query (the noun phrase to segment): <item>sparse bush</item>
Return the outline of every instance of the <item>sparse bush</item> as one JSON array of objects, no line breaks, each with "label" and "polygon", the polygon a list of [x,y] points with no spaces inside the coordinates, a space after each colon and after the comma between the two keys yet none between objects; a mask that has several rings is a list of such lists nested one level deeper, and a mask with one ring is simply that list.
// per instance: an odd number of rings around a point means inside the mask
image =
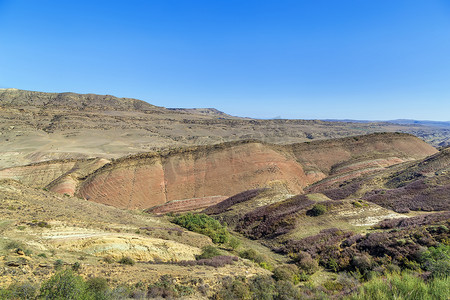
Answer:
[{"label": "sparse bush", "polygon": [[315,204],[312,208],[312,209],[307,212],[309,214],[307,215],[315,216],[319,216],[325,214],[327,211],[327,209],[325,205],[321,204]]},{"label": "sparse bush", "polygon": [[447,300],[450,293],[450,281],[449,277],[442,279],[435,279],[426,283],[421,279],[411,274],[405,273],[401,274],[392,274],[388,275],[384,278],[380,277],[375,278],[364,284],[359,291],[348,298],[350,300],[375,300],[384,299],[388,300],[401,299],[436,299]]},{"label": "sparse bush", "polygon": [[64,263],[61,259],[57,259],[54,263],[54,269],[56,270],[60,270],[64,264]]},{"label": "sparse bush", "polygon": [[299,289],[297,287],[296,288],[292,282],[288,281],[281,280],[276,282],[275,287],[276,294],[274,298],[276,300],[291,300],[302,299],[302,296]]},{"label": "sparse bush", "polygon": [[47,258],[47,255],[45,253],[41,253],[37,255],[38,257]]},{"label": "sparse bush", "polygon": [[250,299],[261,300],[272,300],[275,294],[275,283],[273,279],[269,276],[267,276],[257,275],[251,279],[249,286],[250,291],[252,294],[252,298]]},{"label": "sparse bush", "polygon": [[55,274],[48,280],[43,283],[40,290],[40,296],[45,299],[72,299],[77,300],[88,299],[92,299],[92,297],[88,291],[85,283],[82,277],[76,274],[72,270],[68,269],[59,272]]},{"label": "sparse bush", "polygon": [[298,274],[299,274],[299,270],[297,266],[293,265],[282,265],[274,269],[273,273],[273,277],[276,281],[285,280],[289,281],[295,284],[297,284],[300,280]]},{"label": "sparse bush", "polygon": [[23,248],[23,246],[20,242],[16,241],[12,241],[8,242],[5,246],[6,251],[7,250],[11,250],[21,248]]},{"label": "sparse bush", "polygon": [[162,275],[156,283],[149,285],[148,290],[147,296],[151,298],[159,298],[157,297],[166,298],[170,298],[181,297],[190,295],[195,291],[191,287],[177,284],[174,278],[169,275]]},{"label": "sparse bush", "polygon": [[77,262],[76,262],[72,264],[71,268],[74,272],[78,272],[81,268],[81,263]]},{"label": "sparse bush", "polygon": [[269,263],[265,261],[264,261],[260,263],[259,262],[259,266],[267,270],[272,271],[273,269],[272,265]]},{"label": "sparse bush", "polygon": [[446,211],[450,210],[450,203],[448,200],[448,196],[450,192],[450,184],[438,185],[428,185],[425,179],[420,178],[404,186],[393,188],[382,193],[382,190],[374,190],[365,194],[364,199],[400,213],[406,213],[411,210],[416,211]]},{"label": "sparse bush", "polygon": [[172,222],[185,228],[192,231],[200,233],[206,235],[210,237],[214,243],[218,244],[222,244],[227,242],[229,238],[229,233],[225,226],[223,226],[215,219],[204,214],[195,214],[190,213],[178,216],[173,219]]},{"label": "sparse bush", "polygon": [[357,255],[353,257],[352,264],[352,265],[362,273],[368,272],[372,267],[372,260],[370,256],[366,253],[362,253],[361,255]]},{"label": "sparse bush", "polygon": [[126,256],[122,257],[119,261],[118,259],[118,263],[126,265],[131,265],[132,267],[135,263],[135,262],[132,258],[128,256]]},{"label": "sparse bush", "polygon": [[234,256],[228,256],[218,255],[220,256],[215,256],[211,258],[207,259],[190,260],[186,261],[181,261],[177,263],[176,264],[184,266],[188,266],[203,265],[211,266],[216,268],[225,266],[226,265],[232,264],[236,261],[238,261],[238,258]]},{"label": "sparse bush", "polygon": [[361,186],[362,181],[360,180],[356,180],[349,182],[345,182],[339,185],[339,187],[333,188],[326,187],[324,188],[312,188],[306,189],[306,192],[309,193],[314,192],[318,192],[322,193],[329,198],[333,200],[339,200],[348,198],[350,196],[358,191]]},{"label": "sparse bush", "polygon": [[213,257],[221,255],[221,253],[216,247],[209,245],[206,246],[202,248],[202,252],[200,255],[196,255],[196,258],[197,260],[202,259],[209,259]]},{"label": "sparse bush", "polygon": [[238,253],[241,258],[248,259],[258,264],[264,262],[264,256],[260,254],[256,251],[253,249],[247,249],[249,250],[244,250]]},{"label": "sparse bush", "polygon": [[39,221],[41,222],[37,222],[36,224],[38,227],[45,228],[51,228],[51,225],[44,221]]},{"label": "sparse bush", "polygon": [[359,208],[363,207],[363,206],[360,202],[356,201],[353,201],[352,203],[354,207]]},{"label": "sparse bush", "polygon": [[294,261],[305,273],[310,275],[311,274],[315,273],[318,269],[318,262],[314,259],[313,259],[309,253],[302,251],[301,251],[296,254],[291,256],[292,257]]},{"label": "sparse bush", "polygon": [[106,279],[101,277],[94,277],[87,279],[86,283],[87,289],[94,295],[93,299],[98,300],[105,300],[110,299],[108,296],[109,287],[108,283]]},{"label": "sparse bush", "polygon": [[400,218],[383,220],[376,225],[375,224],[374,228],[378,229],[389,229],[394,228],[409,227],[414,226],[414,227],[432,224],[450,219],[450,212],[444,212],[440,213],[427,214],[408,218]]},{"label": "sparse bush", "polygon": [[251,299],[251,294],[250,289],[248,283],[244,277],[240,278],[236,278],[233,280],[230,278],[222,283],[222,289],[218,291],[215,295],[215,299],[225,300],[246,299]]},{"label": "sparse bush", "polygon": [[271,271],[273,268],[269,262],[268,263],[268,259],[266,256],[259,253],[253,249],[248,249],[240,252],[239,251],[239,255],[241,258],[248,259],[258,264],[263,268]]},{"label": "sparse bush", "polygon": [[450,276],[450,246],[441,244],[437,247],[431,247],[426,251],[422,253],[420,258],[423,262],[423,266],[425,270],[430,271],[434,277],[443,277]]},{"label": "sparse bush", "polygon": [[106,263],[110,264],[115,262],[115,259],[111,256],[108,255],[108,256],[103,257],[103,261]]},{"label": "sparse bush", "polygon": [[4,295],[3,296],[0,292],[0,297],[3,299],[35,299],[39,290],[37,286],[29,282],[24,282],[22,283],[14,283],[9,286]]},{"label": "sparse bush", "polygon": [[234,237],[231,237],[229,240],[228,245],[234,250],[235,250],[239,247],[241,243],[240,240]]}]

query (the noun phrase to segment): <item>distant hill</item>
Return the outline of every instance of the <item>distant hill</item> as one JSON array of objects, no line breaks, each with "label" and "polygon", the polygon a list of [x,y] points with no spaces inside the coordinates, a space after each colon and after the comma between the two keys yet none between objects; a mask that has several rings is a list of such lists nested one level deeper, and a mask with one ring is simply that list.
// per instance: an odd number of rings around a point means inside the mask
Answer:
[{"label": "distant hill", "polygon": [[232,116],[225,113],[214,108],[166,108],[169,110],[180,112],[184,112],[193,114],[197,114],[222,117],[232,118]]},{"label": "distant hill", "polygon": [[387,122],[398,124],[415,125],[420,125],[436,127],[445,128],[450,128],[450,121],[437,121],[419,120],[400,119],[396,120],[391,120]]},{"label": "distant hill", "polygon": [[106,159],[117,158],[126,155],[177,147],[207,145],[251,139],[274,144],[290,144],[361,135],[378,132],[400,132],[412,134],[436,147],[447,146],[450,142],[450,128],[446,128],[416,124],[398,124],[383,122],[357,122],[275,119],[267,120],[235,117],[211,108],[169,109],[152,105],[144,101],[130,98],[120,98],[108,95],[65,93],[50,93],[27,91],[15,89],[0,89],[0,168],[55,159],[75,159],[101,157]]},{"label": "distant hill", "polygon": [[5,107],[44,107],[48,109],[53,108],[69,108],[81,110],[91,109],[106,110],[124,110],[155,111],[163,110],[163,108],[152,105],[144,101],[130,98],[120,98],[109,95],[83,94],[78,94],[69,92],[63,93],[49,93],[29,91],[14,89],[0,89],[0,106]]}]

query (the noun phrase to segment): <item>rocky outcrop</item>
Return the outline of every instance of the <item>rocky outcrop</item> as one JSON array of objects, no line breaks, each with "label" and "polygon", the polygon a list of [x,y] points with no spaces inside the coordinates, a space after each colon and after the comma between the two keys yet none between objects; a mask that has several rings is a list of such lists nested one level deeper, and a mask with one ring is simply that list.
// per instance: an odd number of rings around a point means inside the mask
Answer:
[{"label": "rocky outcrop", "polygon": [[275,179],[285,182],[289,189],[296,192],[301,192],[303,187],[315,181],[323,175],[313,174],[305,174],[302,167],[292,155],[274,150],[264,144],[253,142],[247,143],[235,143],[214,147],[200,147],[159,155],[146,155],[134,156],[118,161],[99,170],[88,178],[80,187],[79,194],[87,199],[120,207],[135,208],[146,208],[173,200],[220,195],[233,195],[241,191],[263,186]]},{"label": "rocky outcrop", "polygon": [[100,158],[96,159],[83,160],[77,161],[73,168],[68,171],[48,184],[47,187],[51,191],[72,196],[74,195],[81,181],[87,177],[90,174],[101,167],[110,162],[111,161],[104,159]]},{"label": "rocky outcrop", "polygon": [[50,93],[30,91],[15,89],[0,89],[0,105],[4,107],[38,107],[53,108],[57,107],[68,108],[78,110],[87,110],[91,109],[102,110],[115,110],[128,111],[132,110],[149,111],[154,111],[163,110],[165,109],[150,104],[144,101],[130,98],[120,98],[109,95],[85,94],[80,94],[68,92],[64,93]]},{"label": "rocky outcrop", "polygon": [[9,168],[4,169],[0,170],[0,179],[14,179],[19,181],[27,185],[34,187],[45,187],[54,180],[67,172],[73,168],[76,163],[76,160],[58,160],[55,161],[40,163],[17,167]]}]

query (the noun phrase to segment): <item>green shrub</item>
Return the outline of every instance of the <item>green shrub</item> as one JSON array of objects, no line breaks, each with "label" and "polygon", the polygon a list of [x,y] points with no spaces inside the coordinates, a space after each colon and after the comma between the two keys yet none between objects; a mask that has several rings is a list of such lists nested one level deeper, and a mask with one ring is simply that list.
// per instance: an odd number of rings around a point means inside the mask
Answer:
[{"label": "green shrub", "polygon": [[118,259],[118,263],[126,265],[131,265],[131,266],[135,264],[135,261],[131,258],[129,256],[126,256],[122,257],[119,261]]},{"label": "green shrub", "polygon": [[383,278],[379,277],[371,280],[363,285],[358,292],[346,299],[353,300],[373,300],[384,299],[388,300],[401,299],[428,299],[447,300],[450,293],[450,281],[449,277],[443,278],[436,278],[426,283],[422,279],[407,273],[401,274],[390,274]]},{"label": "green shrub", "polygon": [[260,263],[259,262],[259,266],[267,270],[272,271],[273,269],[272,265],[269,263],[265,261],[264,261]]},{"label": "green shrub", "polygon": [[104,300],[109,299],[108,295],[109,289],[108,283],[106,279],[101,277],[92,277],[94,278],[89,278],[86,282],[86,284],[87,288],[92,295],[93,295],[93,299],[98,300]]},{"label": "green shrub", "polygon": [[222,244],[226,243],[229,239],[230,234],[229,233],[225,226],[221,225],[217,220],[204,214],[195,214],[190,213],[182,215],[173,218],[172,222],[189,230],[192,231],[203,234],[211,238],[214,243],[218,244]]},{"label": "green shrub", "polygon": [[5,290],[4,294],[0,293],[0,298],[3,299],[35,299],[39,290],[37,286],[29,282],[25,282],[23,283],[14,283],[9,286],[7,290]]},{"label": "green shrub", "polygon": [[73,263],[71,267],[73,271],[78,272],[81,268],[81,263],[77,262]]},{"label": "green shrub", "polygon": [[240,278],[242,277],[222,283],[222,288],[217,293],[214,298],[217,299],[224,300],[247,299],[251,299],[251,294],[249,286],[244,277]]},{"label": "green shrub", "polygon": [[114,263],[115,261],[113,257],[111,256],[105,256],[103,259],[103,261],[109,264]]},{"label": "green shrub", "polygon": [[297,266],[293,265],[282,265],[274,269],[273,274],[273,278],[277,281],[284,280],[289,281],[295,284],[297,284],[300,280],[298,274],[299,274],[299,270]]},{"label": "green shrub", "polygon": [[11,250],[21,248],[23,248],[23,246],[20,242],[16,241],[12,241],[8,242],[5,246],[6,251],[7,250]]},{"label": "green shrub", "polygon": [[60,270],[64,264],[64,263],[61,259],[57,259],[54,263],[54,266],[55,270]]},{"label": "green shrub", "polygon": [[87,289],[87,287],[82,277],[76,274],[70,269],[66,269],[55,274],[48,280],[43,283],[40,290],[40,296],[45,299],[69,299],[78,300],[91,299],[93,298]]},{"label": "green shrub", "polygon": [[297,287],[296,288],[292,282],[288,281],[280,280],[282,281],[277,281],[275,287],[276,294],[274,298],[274,299],[279,300],[289,300],[302,299],[302,297],[299,289]]},{"label": "green shrub", "polygon": [[147,296],[151,298],[169,298],[169,299],[177,297],[183,297],[191,295],[195,291],[191,287],[177,284],[172,276],[168,275],[162,275],[156,283],[149,285],[148,292]]},{"label": "green shrub", "polygon": [[221,253],[216,247],[209,245],[206,246],[202,248],[202,252],[200,255],[196,255],[196,258],[197,260],[202,259],[209,259],[213,257],[221,255]]},{"label": "green shrub", "polygon": [[341,283],[335,280],[329,280],[325,282],[324,281],[323,286],[324,288],[330,291],[342,291],[344,289],[344,285]]},{"label": "green shrub", "polygon": [[318,262],[314,259],[313,259],[309,253],[302,251],[292,255],[291,256],[293,260],[305,273],[310,275],[315,273],[318,269]]},{"label": "green shrub", "polygon": [[228,242],[228,245],[234,250],[235,250],[239,247],[241,243],[240,240],[234,237],[231,237]]},{"label": "green shrub", "polygon": [[352,202],[352,203],[354,207],[359,208],[363,207],[363,206],[360,202],[356,201]]},{"label": "green shrub", "polygon": [[312,208],[312,209],[308,211],[309,215],[314,216],[319,216],[325,214],[327,211],[327,209],[325,205],[321,204],[315,204]]},{"label": "green shrub", "polygon": [[372,264],[373,264],[371,256],[365,253],[362,253],[364,254],[354,256],[352,260],[351,264],[362,273],[363,273],[370,271],[372,268]]},{"label": "green shrub", "polygon": [[39,223],[38,221],[36,225],[39,227],[44,228],[51,228],[51,225],[44,221],[40,221]]},{"label": "green shrub", "polygon": [[275,284],[273,279],[269,276],[258,275],[254,277],[250,280],[249,287],[250,291],[252,294],[252,299],[265,300],[272,300],[275,294]]},{"label": "green shrub", "polygon": [[40,257],[47,258],[47,255],[44,253],[40,253],[36,256]]},{"label": "green shrub", "polygon": [[432,275],[437,277],[450,276],[450,245],[441,244],[437,247],[431,247],[427,250],[422,253],[420,258],[423,262],[422,265],[425,270],[432,272]]},{"label": "green shrub", "polygon": [[265,261],[265,257],[253,249],[249,249],[239,252],[239,255],[241,258],[248,259],[256,263],[261,263]]},{"label": "green shrub", "polygon": [[253,249],[249,249],[239,252],[239,256],[242,258],[250,260],[256,263],[261,267],[270,271],[274,270],[273,269],[272,265],[267,261],[268,259],[266,256],[259,253]]}]

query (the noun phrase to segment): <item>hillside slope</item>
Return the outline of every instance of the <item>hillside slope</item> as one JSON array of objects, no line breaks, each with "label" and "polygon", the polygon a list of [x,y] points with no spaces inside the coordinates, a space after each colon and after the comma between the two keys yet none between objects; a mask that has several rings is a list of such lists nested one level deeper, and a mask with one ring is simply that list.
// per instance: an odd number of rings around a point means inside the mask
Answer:
[{"label": "hillside slope", "polygon": [[414,136],[403,134],[373,134],[365,136],[282,146],[262,143],[255,141],[232,142],[211,146],[203,146],[175,149],[162,152],[141,154],[126,157],[110,162],[104,159],[90,160],[65,160],[37,164],[0,170],[0,178],[12,178],[36,187],[45,187],[53,191],[72,195],[76,194],[92,201],[124,208],[147,208],[175,200],[214,196],[230,196],[249,189],[265,187],[275,182],[279,185],[283,185],[288,193],[296,194],[302,193],[304,188],[331,175],[356,176],[363,172],[373,172],[394,164],[423,158],[436,152],[434,148]]},{"label": "hillside slope", "polygon": [[405,132],[413,134],[436,146],[441,144],[450,138],[450,130],[413,124],[407,125],[378,122],[367,123],[333,122],[314,120],[265,120],[234,117],[218,112],[213,109],[168,109],[152,105],[140,100],[103,95],[64,93],[51,93],[35,92],[12,89],[0,89],[0,168],[15,166],[55,159],[75,159],[101,157],[106,159],[117,158],[131,154],[192,145],[207,145],[240,140],[256,139],[266,143],[287,144],[360,135],[376,132]]}]

